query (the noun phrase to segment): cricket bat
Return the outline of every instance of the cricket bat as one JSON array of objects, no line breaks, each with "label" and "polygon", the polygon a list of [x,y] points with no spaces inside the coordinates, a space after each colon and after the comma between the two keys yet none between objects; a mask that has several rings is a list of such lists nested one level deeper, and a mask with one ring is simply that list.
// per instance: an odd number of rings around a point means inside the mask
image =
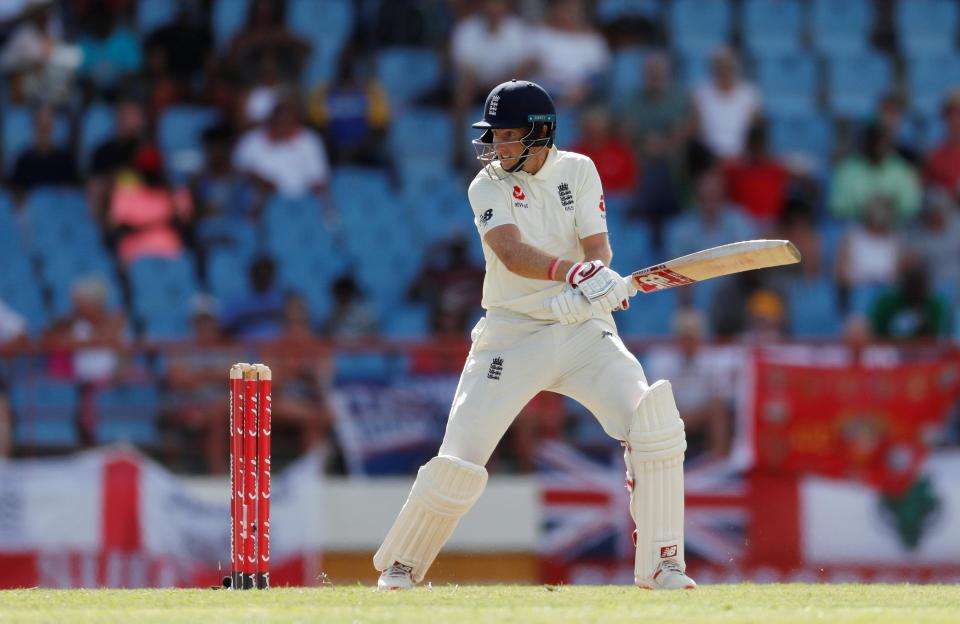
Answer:
[{"label": "cricket bat", "polygon": [[633,272],[628,280],[631,290],[648,293],[694,283],[709,279],[745,271],[799,263],[801,255],[794,245],[786,240],[751,240],[727,244],[693,253]]}]

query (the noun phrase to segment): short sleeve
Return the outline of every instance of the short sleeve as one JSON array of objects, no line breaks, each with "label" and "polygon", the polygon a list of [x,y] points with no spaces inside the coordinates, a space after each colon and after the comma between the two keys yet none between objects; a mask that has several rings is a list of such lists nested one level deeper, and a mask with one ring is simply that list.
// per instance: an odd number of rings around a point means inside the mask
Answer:
[{"label": "short sleeve", "polygon": [[576,200],[575,213],[577,236],[582,239],[595,234],[607,232],[606,215],[606,209],[600,177],[596,167],[592,160],[584,156],[583,174],[581,178],[580,186],[575,196]]},{"label": "short sleeve", "polygon": [[511,205],[506,199],[503,192],[494,180],[478,176],[471,184],[468,190],[468,196],[474,215],[474,221],[481,238],[490,230],[500,225],[509,224],[515,224]]}]

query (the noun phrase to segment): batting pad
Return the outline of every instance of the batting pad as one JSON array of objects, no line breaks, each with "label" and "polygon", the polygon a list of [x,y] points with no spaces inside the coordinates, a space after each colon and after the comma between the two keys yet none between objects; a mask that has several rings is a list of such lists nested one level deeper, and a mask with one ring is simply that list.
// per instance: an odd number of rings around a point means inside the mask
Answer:
[{"label": "batting pad", "polygon": [[683,532],[684,500],[683,463],[686,442],[683,422],[680,418],[669,381],[661,380],[651,386],[642,397],[631,425],[625,459],[627,467],[628,485],[631,489],[631,513],[636,525],[635,583],[645,586],[663,559],[673,559],[684,565],[684,536]]},{"label": "batting pad", "polygon": [[411,566],[414,582],[421,582],[440,550],[452,534],[460,519],[472,506],[484,490],[488,475],[484,467],[447,455],[440,455],[432,459],[419,469],[417,477],[407,500],[381,546],[374,556],[374,566],[382,572],[396,562]]}]

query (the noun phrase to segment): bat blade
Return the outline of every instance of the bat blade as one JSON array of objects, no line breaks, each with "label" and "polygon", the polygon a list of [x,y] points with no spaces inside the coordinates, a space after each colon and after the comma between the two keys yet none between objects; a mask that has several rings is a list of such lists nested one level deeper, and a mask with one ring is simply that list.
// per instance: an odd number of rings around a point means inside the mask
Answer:
[{"label": "bat blade", "polygon": [[631,274],[631,283],[640,292],[649,293],[698,282],[713,278],[751,270],[767,268],[797,263],[801,258],[800,253],[792,243],[786,240],[752,240],[733,243],[703,250],[636,271]]}]

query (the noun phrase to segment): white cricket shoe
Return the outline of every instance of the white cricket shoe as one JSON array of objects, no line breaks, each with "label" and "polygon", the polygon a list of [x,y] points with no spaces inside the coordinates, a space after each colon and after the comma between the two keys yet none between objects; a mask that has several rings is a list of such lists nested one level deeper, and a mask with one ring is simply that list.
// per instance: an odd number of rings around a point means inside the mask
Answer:
[{"label": "white cricket shoe", "polygon": [[377,584],[377,590],[401,590],[410,589],[414,586],[414,582],[412,578],[412,567],[402,564],[398,562],[394,562],[393,566],[382,572]]},{"label": "white cricket shoe", "polygon": [[675,559],[666,559],[661,562],[656,571],[651,578],[645,581],[637,583],[638,587],[645,589],[694,589],[698,586],[691,578],[686,575],[681,565]]}]

